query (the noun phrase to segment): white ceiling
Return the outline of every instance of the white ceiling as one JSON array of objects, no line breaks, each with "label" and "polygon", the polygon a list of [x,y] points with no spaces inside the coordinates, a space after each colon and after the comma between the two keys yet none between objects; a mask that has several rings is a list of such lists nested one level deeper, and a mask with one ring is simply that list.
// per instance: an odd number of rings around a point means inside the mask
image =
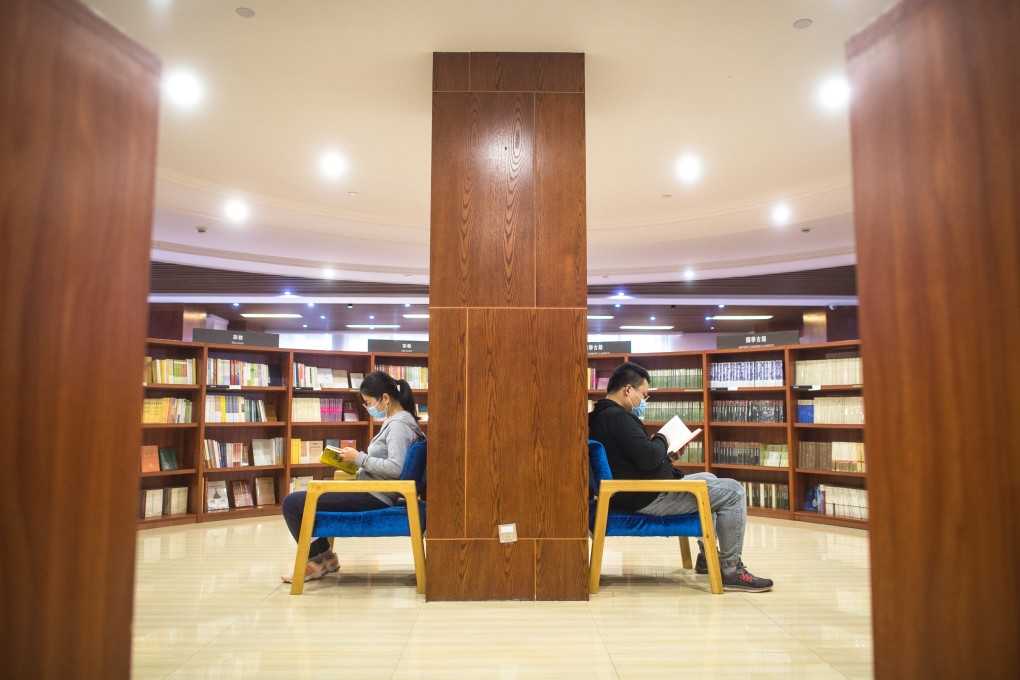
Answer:
[{"label": "white ceiling", "polygon": [[[815,99],[826,78],[844,73],[843,42],[891,5],[893,0],[503,0],[87,0],[105,18],[162,58],[165,75],[187,67],[203,81],[206,94],[197,109],[183,110],[164,99],[161,109],[153,258],[160,261],[320,278],[328,268],[334,278],[411,283],[428,282],[432,53],[438,51],[558,51],[585,53],[589,282],[598,283],[680,280],[689,268],[698,279],[825,267],[853,263],[852,202],[847,109],[825,110]],[[705,170],[692,186],[679,182],[674,169],[682,153],[698,154]],[[349,166],[340,180],[326,179],[318,169],[319,156],[328,149],[341,153]],[[223,219],[223,204],[233,196],[248,201],[251,214],[242,225]],[[793,213],[791,225],[773,227],[769,214],[776,201],[786,201]],[[234,10],[242,5],[255,11],[254,18],[242,18]],[[799,31],[791,25],[803,17],[814,25]]]}]

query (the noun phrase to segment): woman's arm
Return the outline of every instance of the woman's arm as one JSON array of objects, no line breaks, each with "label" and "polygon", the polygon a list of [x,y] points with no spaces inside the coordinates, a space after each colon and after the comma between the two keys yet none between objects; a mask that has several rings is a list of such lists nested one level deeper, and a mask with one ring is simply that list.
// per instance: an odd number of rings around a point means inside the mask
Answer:
[{"label": "woman's arm", "polygon": [[417,441],[417,436],[407,424],[398,420],[391,420],[380,432],[376,439],[370,444],[369,449],[377,449],[381,446],[385,446],[385,458],[373,450],[374,456],[364,452],[358,452],[355,463],[373,477],[381,479],[399,479],[403,469],[408,450]]}]

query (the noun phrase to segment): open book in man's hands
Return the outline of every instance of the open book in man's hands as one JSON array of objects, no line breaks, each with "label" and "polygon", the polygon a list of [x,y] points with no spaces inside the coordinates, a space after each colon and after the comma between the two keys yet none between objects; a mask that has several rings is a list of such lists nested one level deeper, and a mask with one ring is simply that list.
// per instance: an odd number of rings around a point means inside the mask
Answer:
[{"label": "open book in man's hands", "polygon": [[668,447],[667,451],[671,459],[675,459],[677,452],[702,432],[701,428],[692,431],[682,422],[678,416],[675,415],[658,431],[665,436],[668,442]]}]

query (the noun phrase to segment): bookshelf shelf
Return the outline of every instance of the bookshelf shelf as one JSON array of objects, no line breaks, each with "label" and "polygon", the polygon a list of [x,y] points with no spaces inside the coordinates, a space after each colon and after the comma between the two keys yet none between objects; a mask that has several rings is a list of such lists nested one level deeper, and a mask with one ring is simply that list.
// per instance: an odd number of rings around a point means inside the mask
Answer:
[{"label": "bookshelf shelf", "polygon": [[791,513],[788,509],[767,508],[752,506],[747,506],[747,514],[751,516],[766,517],[780,519],[790,519]]},{"label": "bookshelf shelf", "polygon": [[768,387],[751,387],[729,388],[720,388],[718,387],[708,389],[713,395],[726,394],[755,393],[783,393],[787,390],[782,386],[770,386]]},{"label": "bookshelf shelf", "polygon": [[815,386],[799,385],[791,386],[791,390],[798,392],[796,393],[807,392],[828,392],[833,391],[837,392],[852,391],[856,392],[863,390],[863,386],[859,384],[854,385],[827,385]]},{"label": "bookshelf shelf", "polygon": [[300,421],[300,422],[291,422],[291,427],[328,427],[332,428],[341,427],[356,427],[368,425],[368,421]]},{"label": "bookshelf shelf", "polygon": [[778,473],[789,474],[789,467],[744,465],[738,464],[722,464],[712,463],[712,469],[725,469],[737,471],[755,471],[773,473]]},{"label": "bookshelf shelf", "polygon": [[273,471],[284,470],[286,466],[282,465],[239,465],[241,466],[211,467],[203,468],[202,473],[209,475],[219,473],[231,473],[243,471],[257,472],[262,471]]},{"label": "bookshelf shelf", "polygon": [[815,423],[793,423],[794,428],[803,429],[823,429],[864,430],[864,424],[837,424]]},{"label": "bookshelf shelf", "polygon": [[204,428],[234,428],[238,427],[245,428],[256,428],[260,427],[283,428],[287,426],[287,422],[277,421],[271,421],[269,422],[208,422],[204,423]]},{"label": "bookshelf shelf", "polygon": [[258,506],[247,508],[232,508],[228,510],[214,511],[203,513],[198,516],[198,522],[203,522],[266,516],[279,515],[281,511],[281,507],[278,503],[273,505]]},{"label": "bookshelf shelf", "polygon": [[287,392],[289,388],[282,386],[241,386],[219,385],[206,385],[206,391],[211,392],[218,393],[222,392],[227,393],[266,392]]},{"label": "bookshelf shelf", "polygon": [[183,384],[161,383],[147,383],[143,382],[143,386],[145,389],[165,391],[194,391],[200,388],[197,384]]},{"label": "bookshelf shelf", "polygon": [[855,528],[866,529],[868,525],[868,520],[861,520],[835,515],[830,515],[812,512],[802,511],[794,511],[794,519],[802,521]]},{"label": "bookshelf shelf", "polygon": [[712,421],[708,424],[712,427],[730,427],[753,428],[786,428],[788,423],[750,422],[738,422]]},{"label": "bookshelf shelf", "polygon": [[198,423],[192,422],[187,423],[142,423],[143,429],[195,429],[198,427]]},{"label": "bookshelf shelf", "polygon": [[319,462],[312,462],[308,463],[291,463],[290,466],[291,469],[324,468],[332,468],[328,464]]},{"label": "bookshelf shelf", "polygon": [[139,528],[156,528],[196,523],[198,516],[193,513],[188,513],[179,515],[167,515],[151,518],[138,520],[139,524]]},{"label": "bookshelf shelf", "polygon": [[170,477],[186,475],[193,475],[198,471],[192,467],[187,469],[169,470],[164,471],[142,472],[140,473],[140,477],[146,478],[153,477]]},{"label": "bookshelf shelf", "polygon": [[808,468],[797,468],[796,471],[798,474],[822,476],[844,477],[865,479],[867,476],[867,472],[838,471],[834,470],[828,470]]}]

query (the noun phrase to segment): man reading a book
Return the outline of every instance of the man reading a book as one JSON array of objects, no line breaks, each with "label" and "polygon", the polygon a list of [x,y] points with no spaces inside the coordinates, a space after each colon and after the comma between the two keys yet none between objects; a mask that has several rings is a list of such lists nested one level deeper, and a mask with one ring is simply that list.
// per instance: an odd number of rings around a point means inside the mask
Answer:
[{"label": "man reading a book", "polygon": [[[649,437],[640,418],[649,396],[650,380],[648,371],[636,363],[626,361],[615,369],[608,382],[606,398],[597,401],[589,417],[589,438],[604,444],[612,476],[617,479],[670,479],[684,477],[683,473],[673,467],[668,453],[682,447],[683,440],[672,442],[670,438],[677,436],[674,430],[665,428]],[[706,481],[719,544],[719,557],[724,591],[763,592],[772,589],[773,581],[753,576],[744,566],[741,557],[746,521],[746,502],[743,487],[736,480],[717,477],[710,472],[698,472],[685,478]],[[697,513],[696,497],[686,493],[631,492],[614,494],[609,507],[620,510],[658,516]],[[695,567],[698,574],[707,574],[707,566],[703,545]]]}]

